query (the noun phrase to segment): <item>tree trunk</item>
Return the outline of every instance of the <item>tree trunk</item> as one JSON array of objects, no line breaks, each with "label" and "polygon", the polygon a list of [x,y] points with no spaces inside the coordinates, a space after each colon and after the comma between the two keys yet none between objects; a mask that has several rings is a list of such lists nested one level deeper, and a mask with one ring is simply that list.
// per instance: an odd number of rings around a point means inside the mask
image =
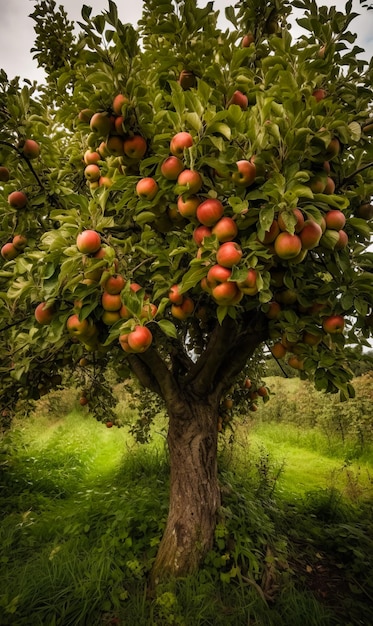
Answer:
[{"label": "tree trunk", "polygon": [[183,413],[180,412],[180,402],[177,408],[169,407],[169,421],[168,444],[170,455],[170,503],[167,524],[152,571],[152,582],[155,586],[159,580],[169,576],[184,575],[197,570],[202,559],[213,544],[217,511],[220,505],[220,495],[217,472],[217,442],[218,402],[207,399],[203,402],[185,398],[183,405]]}]

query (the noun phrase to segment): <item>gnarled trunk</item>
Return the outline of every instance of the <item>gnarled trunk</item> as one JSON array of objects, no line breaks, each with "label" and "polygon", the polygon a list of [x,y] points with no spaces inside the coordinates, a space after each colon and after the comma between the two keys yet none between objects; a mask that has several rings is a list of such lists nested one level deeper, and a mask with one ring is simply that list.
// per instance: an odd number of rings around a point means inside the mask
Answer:
[{"label": "gnarled trunk", "polygon": [[170,455],[170,505],[167,523],[165,530],[152,571],[152,581],[155,585],[160,578],[167,576],[180,576],[196,570],[213,543],[217,511],[220,505],[220,494],[217,473],[217,438],[218,402],[194,402],[189,398],[185,398],[185,413],[180,416],[180,411],[174,412],[172,406],[169,409],[169,422],[168,443]]}]

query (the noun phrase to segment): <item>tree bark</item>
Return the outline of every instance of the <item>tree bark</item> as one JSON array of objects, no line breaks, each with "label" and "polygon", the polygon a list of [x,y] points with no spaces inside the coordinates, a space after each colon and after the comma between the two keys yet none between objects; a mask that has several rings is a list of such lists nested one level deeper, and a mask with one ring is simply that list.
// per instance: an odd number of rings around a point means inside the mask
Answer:
[{"label": "tree bark", "polygon": [[152,571],[152,584],[156,585],[164,577],[185,575],[197,570],[204,556],[213,544],[217,512],[220,505],[220,494],[217,471],[217,439],[218,403],[216,399],[196,400],[189,397],[184,397],[184,415],[169,406],[169,421],[168,444],[170,455],[170,505],[167,523]]}]

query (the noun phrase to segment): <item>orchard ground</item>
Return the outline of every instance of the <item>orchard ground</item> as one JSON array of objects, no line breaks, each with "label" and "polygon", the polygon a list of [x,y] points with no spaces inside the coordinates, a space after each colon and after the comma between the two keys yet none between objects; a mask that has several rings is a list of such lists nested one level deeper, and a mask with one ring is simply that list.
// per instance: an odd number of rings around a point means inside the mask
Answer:
[{"label": "orchard ground", "polygon": [[[214,547],[198,575],[161,586],[156,597],[146,595],[147,579],[166,520],[168,505],[169,468],[165,442],[167,419],[160,412],[152,428],[152,442],[138,445],[130,431],[130,425],[142,416],[128,406],[128,394],[121,385],[117,387],[117,414],[124,424],[123,428],[108,428],[93,419],[86,407],[79,407],[77,390],[54,392],[39,400],[31,420],[17,423],[3,440],[1,452],[3,480],[0,533],[2,546],[0,607],[4,626],[29,624],[75,626],[107,624],[127,625],[232,625],[256,623],[263,625],[328,625],[369,623],[372,584],[369,575],[372,565],[373,442],[367,438],[359,449],[352,431],[342,439],[340,431],[332,429],[334,398],[323,396],[325,418],[311,428],[314,417],[311,411],[289,413],[289,408],[297,402],[318,405],[321,396],[295,378],[288,380],[271,377],[268,381],[275,394],[255,415],[255,420],[242,416],[234,434],[230,428],[220,435],[219,458],[223,503],[215,535]],[[371,378],[366,375],[356,380],[359,401],[369,400]]]}]

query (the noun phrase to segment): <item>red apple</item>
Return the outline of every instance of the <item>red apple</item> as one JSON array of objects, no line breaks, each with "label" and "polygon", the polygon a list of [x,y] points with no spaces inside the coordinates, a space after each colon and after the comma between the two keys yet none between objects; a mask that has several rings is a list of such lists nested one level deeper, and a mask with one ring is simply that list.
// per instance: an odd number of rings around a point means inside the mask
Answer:
[{"label": "red apple", "polygon": [[232,281],[233,282],[223,282],[212,288],[211,294],[215,301],[220,305],[230,305],[238,302],[242,295],[236,283]]},{"label": "red apple", "polygon": [[201,202],[200,198],[192,195],[188,197],[185,201],[182,195],[178,197],[177,204],[177,209],[180,214],[184,217],[189,219],[196,216],[197,209]]},{"label": "red apple", "polygon": [[333,210],[329,210],[325,215],[326,228],[337,230],[341,230],[345,226],[346,220],[345,216],[340,210],[337,209]]},{"label": "red apple", "polygon": [[328,175],[326,185],[324,191],[325,194],[330,195],[334,193],[335,189],[335,183],[333,179],[329,176]]},{"label": "red apple", "polygon": [[338,138],[334,137],[330,142],[327,147],[325,157],[326,160],[329,161],[331,160],[339,154],[341,147],[340,140],[339,142]]},{"label": "red apple", "polygon": [[[110,177],[104,176],[100,176],[98,183],[99,187],[103,187],[108,188],[112,187],[113,181]],[[95,181],[94,183],[91,184],[95,184]]]},{"label": "red apple", "polygon": [[79,251],[84,254],[92,254],[96,252],[100,249],[101,245],[101,239],[100,235],[95,231],[89,229],[84,231],[77,236],[76,244]]},{"label": "red apple", "polygon": [[111,294],[107,292],[104,291],[101,298],[101,302],[102,306],[105,311],[118,311],[121,309],[122,303],[120,294]]},{"label": "red apple", "polygon": [[254,163],[250,161],[246,160],[241,160],[236,163],[238,171],[232,174],[232,180],[235,184],[239,186],[246,187],[252,185],[255,180],[256,176],[256,167]]},{"label": "red apple", "polygon": [[92,131],[96,133],[101,137],[106,137],[109,133],[111,129],[112,123],[111,125],[111,120],[107,113],[103,112],[100,112],[93,114],[90,120],[90,127]]},{"label": "red apple", "polygon": [[[291,211],[291,213],[295,218],[296,219],[295,228],[294,226],[295,233],[299,233],[302,229],[304,225],[304,217],[302,211],[298,208],[295,209]],[[284,218],[285,212],[283,211],[278,215],[278,219],[277,219],[279,227],[281,231],[287,231],[286,223]]]},{"label": "red apple", "polygon": [[227,242],[220,245],[216,255],[217,264],[230,268],[239,263],[241,259],[243,254],[242,250],[238,244],[234,242]]},{"label": "red apple", "polygon": [[373,218],[373,204],[369,204],[371,203],[365,201],[365,202],[361,203],[359,207],[357,208],[355,212],[356,216],[362,219],[364,219],[369,220]]},{"label": "red apple", "polygon": [[180,286],[177,284],[175,284],[170,287],[170,289],[168,293],[168,297],[171,303],[178,305],[181,305],[184,299],[184,295],[180,293]]},{"label": "red apple", "polygon": [[319,245],[320,239],[323,233],[321,227],[318,223],[313,220],[306,220],[303,228],[299,235],[303,249],[307,250],[311,250]]},{"label": "red apple", "polygon": [[161,166],[161,174],[168,180],[177,180],[178,176],[182,172],[184,168],[184,164],[182,162],[178,157],[174,156],[170,156],[164,160]]},{"label": "red apple", "polygon": [[243,36],[241,43],[241,46],[245,48],[250,46],[251,44],[255,42],[255,38],[253,34],[250,32]]},{"label": "red apple", "polygon": [[323,320],[322,324],[324,332],[331,334],[342,334],[345,326],[345,322],[344,318],[340,315],[331,315]]},{"label": "red apple", "polygon": [[27,238],[23,235],[15,235],[13,238],[12,242],[15,248],[19,251],[23,251],[27,244]]},{"label": "red apple", "polygon": [[188,132],[178,132],[171,140],[170,145],[170,152],[175,156],[179,157],[183,156],[184,149],[191,147],[193,144],[193,139],[192,135]]},{"label": "red apple", "polygon": [[283,359],[287,351],[285,347],[281,342],[276,342],[271,348],[271,352],[273,356],[277,359]]},{"label": "red apple", "polygon": [[89,124],[92,117],[94,113],[94,111],[88,108],[85,108],[79,112],[78,117],[79,121],[83,123]]},{"label": "red apple", "polygon": [[178,177],[177,181],[178,185],[186,186],[188,190],[192,195],[196,193],[201,189],[203,182],[201,176],[198,171],[186,169],[181,172]]},{"label": "red apple", "polygon": [[101,319],[104,324],[108,326],[110,326],[114,324],[121,319],[120,311],[119,310],[113,311],[104,310],[103,315],[102,313]]},{"label": "red apple", "polygon": [[97,164],[101,159],[101,155],[96,151],[87,150],[84,154],[84,163],[87,165],[93,164]]},{"label": "red apple", "polygon": [[4,166],[0,166],[0,182],[8,182],[10,177],[10,174],[8,168]]},{"label": "red apple", "polygon": [[28,200],[26,195],[24,192],[18,191],[13,191],[15,192],[11,192],[8,196],[8,202],[12,208],[19,209],[23,209],[26,205]]},{"label": "red apple", "polygon": [[82,337],[86,336],[89,331],[89,323],[87,319],[81,320],[80,322],[78,315],[74,314],[67,319],[66,325],[67,329],[72,336]]},{"label": "red apple", "polygon": [[192,315],[194,310],[194,303],[192,299],[187,296],[180,305],[174,304],[171,307],[171,312],[174,317],[182,321],[186,319]]},{"label": "red apple", "polygon": [[288,365],[295,369],[302,370],[304,369],[304,360],[295,355],[292,355],[288,360]]},{"label": "red apple", "polygon": [[207,284],[209,288],[214,288],[217,284],[228,281],[232,273],[232,271],[230,268],[224,267],[218,264],[214,264],[209,270],[207,274]]},{"label": "red apple", "polygon": [[246,110],[248,106],[248,100],[247,96],[237,89],[233,94],[228,102],[227,106],[229,107],[230,105],[234,104],[238,105],[241,109]]},{"label": "red apple", "polygon": [[218,241],[222,243],[233,240],[237,236],[238,232],[237,224],[232,218],[228,217],[222,217],[215,225],[212,230],[212,233],[217,237]]},{"label": "red apple", "polygon": [[312,94],[316,101],[318,102],[323,99],[327,96],[327,91],[321,88],[317,88],[319,89],[315,89]]},{"label": "red apple", "polygon": [[222,216],[224,212],[224,208],[222,204],[218,199],[213,199],[211,198],[204,201],[198,206],[196,214],[197,218],[203,225],[208,226],[213,226]]},{"label": "red apple", "polygon": [[300,253],[302,248],[302,244],[299,236],[295,234],[293,235],[287,232],[281,232],[277,237],[274,243],[275,252],[279,258],[284,259],[294,259]]},{"label": "red apple", "polygon": [[121,115],[117,116],[114,123],[115,132],[121,137],[123,137],[125,134],[124,122],[125,120],[123,116]]},{"label": "red apple", "polygon": [[158,191],[158,184],[152,177],[147,177],[142,179],[137,183],[136,188],[136,192],[138,196],[142,199],[151,200],[155,197]]},{"label": "red apple", "polygon": [[181,72],[178,79],[178,83],[179,83],[183,90],[188,90],[194,87],[196,87],[197,83],[196,78],[193,72],[185,69],[181,71]]},{"label": "red apple", "polygon": [[109,277],[106,281],[104,285],[104,290],[109,294],[113,295],[120,294],[126,283],[126,281],[120,274],[116,274],[114,275]]},{"label": "red apple", "polygon": [[137,325],[132,332],[128,333],[128,345],[134,353],[142,353],[146,351],[150,346],[152,342],[153,338],[151,331],[145,326]]},{"label": "red apple", "polygon": [[117,94],[113,100],[112,107],[114,113],[119,116],[122,114],[122,106],[129,103],[129,100],[125,95],[121,94]]},{"label": "red apple", "polygon": [[321,174],[316,174],[309,179],[308,183],[307,183],[313,193],[324,193],[327,182],[327,177],[325,173],[319,173]]},{"label": "red apple", "polygon": [[201,246],[205,237],[209,237],[213,234],[211,228],[201,225],[196,228],[193,233],[193,238],[197,246]]},{"label": "red apple", "polygon": [[12,242],[8,242],[2,246],[0,253],[3,258],[8,261],[14,259],[19,255],[20,251],[16,248]]},{"label": "red apple", "polygon": [[271,225],[269,229],[270,230],[265,231],[265,233],[263,237],[258,236],[259,242],[260,240],[263,244],[267,245],[273,242],[279,234],[280,233],[280,229],[277,220],[274,220]]},{"label": "red apple", "polygon": [[135,160],[141,160],[145,154],[147,149],[147,145],[146,141],[142,136],[138,135],[134,135],[124,141],[124,149],[125,155]]},{"label": "red apple", "polygon": [[84,171],[84,175],[87,180],[91,182],[94,182],[99,180],[101,173],[101,171],[98,165],[94,164],[89,164],[91,165],[87,165]]},{"label": "red apple", "polygon": [[245,279],[236,283],[243,294],[255,296],[258,292],[258,289],[256,283],[257,277],[257,273],[255,269],[249,268]]},{"label": "red apple", "polygon": [[39,144],[35,141],[31,139],[26,139],[21,149],[24,156],[29,159],[34,159],[38,157],[40,153],[40,148]]},{"label": "red apple", "polygon": [[339,238],[335,246],[335,250],[339,250],[344,248],[347,246],[348,242],[348,237],[347,233],[343,230],[339,230],[338,232]]},{"label": "red apple", "polygon": [[282,310],[280,304],[276,301],[272,301],[268,303],[269,307],[265,314],[267,318],[273,320],[273,319],[277,319],[280,315]]},{"label": "red apple", "polygon": [[124,155],[124,145],[123,140],[121,137],[113,135],[108,138],[106,142],[106,148],[110,155],[114,156],[119,157]]}]

